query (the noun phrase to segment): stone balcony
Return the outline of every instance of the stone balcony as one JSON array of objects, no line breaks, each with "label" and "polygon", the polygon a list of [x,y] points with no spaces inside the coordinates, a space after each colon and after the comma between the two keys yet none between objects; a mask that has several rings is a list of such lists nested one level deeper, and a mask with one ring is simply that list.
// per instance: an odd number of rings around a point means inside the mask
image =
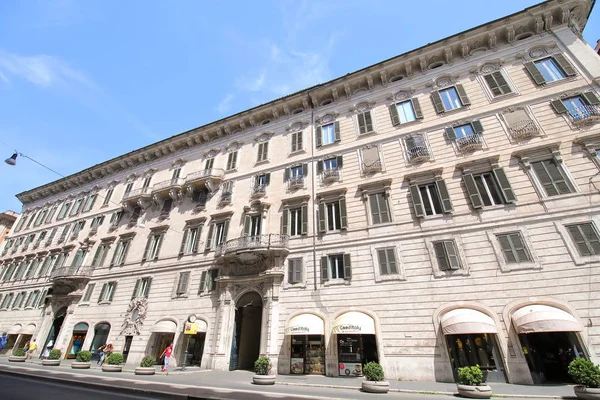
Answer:
[{"label": "stone balcony", "polygon": [[238,256],[245,253],[251,253],[267,255],[270,254],[287,254],[289,251],[289,235],[273,234],[265,234],[267,235],[245,236],[230,240],[216,248],[215,255],[217,257],[225,257]]},{"label": "stone balcony", "polygon": [[456,144],[459,150],[466,152],[482,149],[483,145],[483,137],[479,134],[474,134],[466,136],[456,138]]},{"label": "stone balcony", "polygon": [[414,146],[416,147],[409,148],[407,151],[408,158],[411,163],[416,163],[429,160],[431,157],[430,153],[427,147],[423,146]]},{"label": "stone balcony", "polygon": [[363,163],[362,169],[365,174],[380,172],[382,171],[382,165],[381,160],[377,160],[367,163]]},{"label": "stone balcony", "polygon": [[185,179],[185,185],[189,193],[191,193],[195,187],[203,186],[206,187],[209,191],[213,192],[217,189],[220,182],[223,181],[225,173],[224,169],[218,168],[210,168],[208,169],[200,170],[187,175]]},{"label": "stone balcony", "polygon": [[305,184],[303,176],[293,176],[295,177],[290,177],[287,182],[287,188],[291,190],[296,189],[303,188]]},{"label": "stone balcony", "polygon": [[265,184],[261,185],[256,185],[252,188],[251,197],[251,198],[256,199],[264,197],[266,195],[266,191],[267,185],[263,185]]},{"label": "stone balcony", "polygon": [[181,189],[185,183],[185,180],[182,178],[176,178],[160,182],[156,184],[152,187],[152,195],[159,194],[164,194],[168,195],[172,189]]},{"label": "stone balcony", "polygon": [[138,200],[149,199],[151,195],[150,190],[147,186],[146,188],[140,188],[132,190],[128,193],[125,193],[121,202],[125,205],[133,205],[137,204]]},{"label": "stone balcony", "polygon": [[325,169],[321,174],[321,176],[322,182],[327,183],[335,182],[340,180],[340,170],[337,168],[333,168],[329,169]]},{"label": "stone balcony", "polygon": [[50,281],[52,282],[53,294],[65,295],[75,291],[83,289],[90,279],[94,268],[90,266],[67,266],[65,267],[61,267],[53,271],[50,276]]},{"label": "stone balcony", "polygon": [[527,119],[528,120],[524,120],[518,121],[509,126],[509,130],[514,139],[526,139],[535,136],[539,134],[539,129],[535,123],[531,120]]}]

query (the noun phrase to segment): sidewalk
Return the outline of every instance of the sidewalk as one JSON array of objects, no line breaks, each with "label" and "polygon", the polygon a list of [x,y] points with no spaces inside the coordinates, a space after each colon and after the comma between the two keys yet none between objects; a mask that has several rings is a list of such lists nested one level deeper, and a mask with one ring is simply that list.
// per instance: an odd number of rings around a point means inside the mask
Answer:
[{"label": "sidewalk", "polygon": [[[70,368],[71,360],[62,360],[61,365],[57,367],[44,367],[38,359],[24,363],[10,363],[3,356],[0,360],[0,371],[21,371],[29,374],[48,373],[56,375],[60,372],[61,379],[69,379],[69,376],[78,375],[98,378],[104,382],[113,380],[135,382],[141,385],[163,384],[199,388],[213,388],[258,391],[257,386],[250,384],[253,373],[248,371],[222,371],[202,370],[196,367],[188,367],[185,372],[178,368],[171,370],[168,375],[161,372],[158,366],[156,376],[143,376],[133,375],[134,366],[125,365],[122,373],[104,373],[94,362],[89,370],[74,370]],[[296,394],[312,394],[320,389],[319,393],[333,393],[337,396],[347,398],[350,390],[354,392],[351,397],[358,398],[362,378],[329,377],[316,375],[278,375],[276,385],[265,390],[269,391],[292,392]],[[495,397],[524,398],[574,398],[573,385],[539,385],[533,386],[502,383],[490,383]],[[457,384],[438,382],[396,381],[390,381],[390,392],[400,394],[413,394],[412,398],[436,398],[440,399],[440,395],[455,395]]]}]

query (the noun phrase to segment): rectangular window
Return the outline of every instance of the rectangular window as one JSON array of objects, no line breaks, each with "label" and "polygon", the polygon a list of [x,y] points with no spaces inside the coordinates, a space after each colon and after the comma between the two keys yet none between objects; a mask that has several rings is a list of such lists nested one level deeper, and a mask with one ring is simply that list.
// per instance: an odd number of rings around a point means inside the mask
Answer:
[{"label": "rectangular window", "polygon": [[339,279],[350,280],[352,276],[350,254],[338,254],[321,257],[321,275],[322,281]]},{"label": "rectangular window", "polygon": [[164,200],[161,209],[161,217],[168,217],[171,211],[173,204],[173,199],[169,197]]},{"label": "rectangular window", "polygon": [[572,240],[575,244],[580,255],[583,256],[589,256],[600,255],[600,236],[595,226],[591,223],[583,223],[581,224],[571,225],[565,226],[568,230]]},{"label": "rectangular window", "polygon": [[71,265],[72,265],[73,268],[78,268],[82,266],[85,260],[85,258],[87,254],[87,250],[82,249],[78,249],[76,252]]},{"label": "rectangular window", "polygon": [[301,207],[292,208],[284,210],[283,219],[282,234],[291,236],[306,235],[307,233],[308,215],[308,206],[299,206]]},{"label": "rectangular window", "polygon": [[267,186],[270,182],[270,174],[268,173],[264,174],[260,174],[255,177],[255,186]]},{"label": "rectangular window", "polygon": [[556,54],[551,57],[526,63],[525,67],[531,77],[538,86],[549,82],[553,82],[561,80],[567,77],[576,75],[576,71],[570,62],[561,54]]},{"label": "rectangular window", "polygon": [[78,214],[80,212],[82,203],[83,203],[84,199],[85,198],[80,198],[76,200],[73,206],[69,215],[69,216],[73,216]]},{"label": "rectangular window", "polygon": [[172,180],[171,178],[172,183],[177,183],[178,180],[180,176],[181,172],[181,168],[179,167],[174,169],[172,175]]},{"label": "rectangular window", "polygon": [[378,249],[377,252],[379,266],[381,275],[390,275],[398,273],[398,268],[395,253],[395,248],[387,248],[385,249]]},{"label": "rectangular window", "polygon": [[435,109],[438,114],[457,109],[470,105],[470,101],[463,86],[459,84],[457,85],[431,93],[431,98]]},{"label": "rectangular window", "polygon": [[226,168],[228,171],[236,169],[237,163],[237,151],[233,151],[228,154],[227,164]]},{"label": "rectangular window", "polygon": [[128,250],[129,250],[131,239],[121,239],[117,244],[110,266],[121,266],[125,263]]},{"label": "rectangular window", "polygon": [[[145,189],[149,188],[151,183],[152,177],[153,176],[149,176],[145,178],[143,182],[142,189]],[[146,192],[143,190],[142,193]]]},{"label": "rectangular window", "polygon": [[501,246],[507,264],[516,263],[530,262],[531,258],[527,250],[523,239],[520,232],[516,232],[498,235],[497,236],[498,240]]},{"label": "rectangular window", "polygon": [[131,216],[129,220],[129,224],[136,224],[142,212],[142,210],[140,206],[135,206],[132,211]]},{"label": "rectangular window", "polygon": [[244,225],[244,236],[248,236],[253,237],[261,235],[262,231],[261,227],[262,223],[262,215],[246,215]]},{"label": "rectangular window", "polygon": [[432,183],[417,185],[410,185],[409,188],[416,216],[421,217],[435,215],[452,212],[453,208],[444,180],[438,180]]},{"label": "rectangular window", "polygon": [[407,100],[408,101],[401,102],[396,104],[397,111],[399,116],[399,120],[401,124],[411,122],[416,120],[416,117],[412,102],[413,101]]},{"label": "rectangular window", "polygon": [[27,225],[26,224],[26,229],[29,229],[32,224],[36,218],[38,214],[39,213],[34,213],[29,219]]},{"label": "rectangular window", "polygon": [[9,307],[12,302],[14,295],[14,293],[10,293],[5,296],[1,307],[2,309],[6,309]]},{"label": "rectangular window", "polygon": [[372,132],[374,131],[372,117],[371,112],[372,111],[368,110],[361,113],[357,114],[357,118],[359,129],[359,133],[360,135]]},{"label": "rectangular window", "polygon": [[301,257],[296,259],[288,259],[288,284],[297,284],[303,282],[303,270],[302,261]]},{"label": "rectangular window", "polygon": [[133,182],[128,182],[125,187],[124,193],[124,197],[126,197],[131,191],[133,187]]},{"label": "rectangular window", "polygon": [[368,194],[368,199],[370,207],[371,215],[371,221],[374,225],[378,224],[387,223],[391,222],[391,218],[390,213],[387,196],[385,192]]},{"label": "rectangular window", "polygon": [[144,255],[141,261],[153,260],[157,260],[159,256],[160,249],[164,236],[164,232],[157,232],[159,233],[154,233],[149,236],[146,247]]},{"label": "rectangular window", "polygon": [[49,210],[42,210],[37,216],[37,217],[34,223],[34,226],[39,226],[44,220],[48,211]]},{"label": "rectangular window", "polygon": [[180,250],[180,255],[198,253],[199,242],[202,226],[188,226],[184,232],[184,234]]},{"label": "rectangular window", "polygon": [[13,309],[17,309],[21,307],[24,299],[25,293],[26,292],[19,292],[16,297],[14,302],[12,306]]},{"label": "rectangular window", "polygon": [[296,131],[298,132],[293,132],[291,135],[291,152],[295,152],[303,150],[303,132],[301,131]]},{"label": "rectangular window", "polygon": [[208,235],[205,250],[209,251],[226,242],[229,225],[229,220],[225,220],[227,221],[223,221],[212,223],[209,227]]},{"label": "rectangular window", "polygon": [[92,229],[96,229],[103,224],[105,217],[104,215],[100,216],[93,217],[90,228]]},{"label": "rectangular window", "polygon": [[257,162],[261,162],[269,160],[268,159],[268,142],[261,142],[263,143],[259,143],[258,148],[257,158]]},{"label": "rectangular window", "polygon": [[82,302],[87,303],[90,301],[95,287],[95,283],[91,283],[89,284],[88,284],[84,295],[82,301]]},{"label": "rectangular window", "polygon": [[483,76],[493,96],[496,97],[512,93],[513,92],[511,88],[503,74],[502,71],[495,71],[489,74]]},{"label": "rectangular window", "polygon": [[344,199],[333,201],[320,203],[318,208],[319,214],[319,232],[323,233],[329,231],[333,231],[347,228],[347,222],[346,203]]},{"label": "rectangular window", "polygon": [[142,297],[147,298],[149,294],[152,278],[148,277],[137,279],[131,299]]},{"label": "rectangular window", "polygon": [[600,99],[595,92],[585,92],[580,95],[564,99],[556,100],[552,101],[551,104],[555,111],[559,114],[565,113],[568,114],[572,122],[577,125],[593,120],[600,116]]},{"label": "rectangular window", "polygon": [[210,292],[216,289],[216,280],[218,276],[218,269],[210,269],[210,270],[202,272],[201,276],[199,289],[198,293]]},{"label": "rectangular window", "polygon": [[561,163],[558,163],[556,159],[552,158],[547,160],[532,162],[531,164],[536,175],[544,189],[545,192],[548,197],[559,195],[573,193],[575,190],[571,182],[565,172]]},{"label": "rectangular window", "polygon": [[325,125],[321,127],[322,137],[322,145],[326,145],[331,144],[335,142],[335,125],[336,124],[332,123],[331,124]]},{"label": "rectangular window", "polygon": [[176,290],[176,294],[177,296],[181,296],[187,294],[189,283],[190,276],[190,272],[183,272],[181,273],[180,273],[178,281]]},{"label": "rectangular window", "polygon": [[118,212],[114,212],[111,216],[110,223],[111,226],[116,227],[119,223],[120,222],[123,215],[123,212],[121,211],[116,211]]},{"label": "rectangular window", "polygon": [[516,202],[516,196],[504,171],[503,168],[495,168],[490,172],[478,174],[464,174],[463,179],[468,195],[474,208],[479,208]]},{"label": "rectangular window", "polygon": [[440,96],[442,100],[444,106],[444,110],[447,111],[463,107],[455,87],[450,88],[439,91]]},{"label": "rectangular window", "polygon": [[62,205],[57,217],[57,220],[60,220],[65,218],[70,207],[72,203],[71,202],[67,202]]},{"label": "rectangular window", "polygon": [[73,226],[73,236],[75,236],[84,229],[86,220],[79,220],[81,221],[77,221]]},{"label": "rectangular window", "polygon": [[114,295],[116,291],[117,282],[108,282],[104,284],[103,285],[98,299],[98,303],[107,302],[111,302],[113,299]]},{"label": "rectangular window", "polygon": [[433,242],[435,253],[439,268],[441,271],[454,270],[458,270],[461,266],[460,261],[454,240],[444,240],[446,241]]},{"label": "rectangular window", "polygon": [[110,247],[110,243],[100,243],[99,247],[97,249],[92,262],[92,267],[95,268],[102,267],[104,264],[105,259],[107,254]]},{"label": "rectangular window", "polygon": [[214,162],[214,158],[207,158],[205,162],[205,170],[211,170],[213,168]]},{"label": "rectangular window", "polygon": [[108,204],[109,204],[114,191],[114,188],[109,188],[104,198],[102,206],[108,206]]},{"label": "rectangular window", "polygon": [[37,308],[43,308],[46,304],[46,298],[48,293],[48,289],[45,289],[42,293],[39,298],[39,301],[37,305]]},{"label": "rectangular window", "polygon": [[196,206],[205,206],[207,201],[209,192],[207,191],[209,190],[204,187],[200,188],[198,188],[193,190],[192,195],[192,202],[196,204]]},{"label": "rectangular window", "polygon": [[44,222],[46,224],[51,222],[57,210],[57,206],[53,206],[50,210]]},{"label": "rectangular window", "polygon": [[30,308],[37,304],[39,294],[40,294],[39,290],[32,291],[29,295],[25,304],[25,308]]},{"label": "rectangular window", "polygon": [[335,158],[330,158],[323,160],[323,169],[326,170],[335,170],[338,168],[337,157],[333,157]]},{"label": "rectangular window", "polygon": [[542,75],[546,82],[551,82],[563,79],[567,76],[555,60],[552,58],[546,58],[546,59],[535,61],[534,63],[538,70]]}]

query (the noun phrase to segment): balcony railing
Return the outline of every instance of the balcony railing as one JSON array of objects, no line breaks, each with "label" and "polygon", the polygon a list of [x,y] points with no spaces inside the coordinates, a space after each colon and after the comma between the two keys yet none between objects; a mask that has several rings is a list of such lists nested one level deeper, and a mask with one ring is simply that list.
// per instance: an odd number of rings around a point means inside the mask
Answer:
[{"label": "balcony railing", "polygon": [[382,165],[381,160],[376,160],[369,163],[363,163],[363,171],[366,173],[382,172]]},{"label": "balcony railing", "polygon": [[456,143],[459,149],[463,151],[472,151],[477,149],[481,149],[483,145],[483,139],[481,135],[477,134],[470,135],[456,138]]},{"label": "balcony railing", "polygon": [[149,192],[149,188],[147,187],[143,187],[141,188],[132,190],[129,192],[124,194],[123,198],[123,202],[124,201],[132,199],[136,199],[143,196],[151,194]]},{"label": "balcony railing", "polygon": [[222,193],[219,203],[222,204],[230,204],[232,200],[232,193],[226,192],[224,193]]},{"label": "balcony railing", "polygon": [[251,197],[256,198],[264,197],[266,194],[266,185],[255,185],[252,189]]},{"label": "balcony railing", "polygon": [[340,172],[338,168],[330,168],[332,169],[327,169],[323,170],[321,176],[323,181],[325,182],[338,181],[340,176]]},{"label": "balcony railing", "polygon": [[160,182],[154,185],[152,189],[152,192],[157,192],[166,190],[170,189],[174,187],[181,187],[184,183],[184,179],[182,178],[174,178],[176,179],[171,179],[166,181]]},{"label": "balcony railing", "polygon": [[211,169],[206,169],[198,171],[188,174],[184,181],[188,183],[212,178],[222,179],[224,175],[225,171],[220,168],[209,168]]},{"label": "balcony railing", "polygon": [[231,253],[256,250],[268,251],[271,250],[288,250],[289,235],[271,234],[266,235],[247,236],[227,241],[227,242],[216,247],[216,256],[219,256]]},{"label": "balcony railing", "polygon": [[304,177],[302,176],[296,176],[294,177],[290,177],[287,182],[288,188],[290,189],[294,189],[304,187]]},{"label": "balcony railing", "polygon": [[600,107],[595,105],[587,105],[583,106],[579,106],[576,110],[570,110],[569,113],[573,123],[576,125],[583,125],[597,122],[600,118]]},{"label": "balcony railing", "polygon": [[66,267],[62,267],[58,268],[51,273],[50,278],[52,280],[60,279],[77,278],[86,278],[90,277],[93,271],[93,267],[89,266],[68,266]]},{"label": "balcony railing", "polygon": [[409,160],[410,162],[414,162],[425,161],[430,159],[430,153],[427,147],[423,146],[415,146],[417,147],[409,148],[407,152]]},{"label": "balcony railing", "polygon": [[517,139],[522,139],[531,137],[536,135],[539,133],[539,129],[535,123],[531,120],[522,120],[517,122],[516,122],[509,126],[509,129],[513,137]]}]

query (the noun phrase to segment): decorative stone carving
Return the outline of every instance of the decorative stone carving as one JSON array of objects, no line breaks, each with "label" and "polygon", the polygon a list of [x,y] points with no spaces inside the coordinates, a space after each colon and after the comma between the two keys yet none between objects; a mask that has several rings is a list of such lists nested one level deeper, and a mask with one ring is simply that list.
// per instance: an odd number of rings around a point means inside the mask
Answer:
[{"label": "decorative stone carving", "polygon": [[367,78],[367,82],[368,88],[369,90],[373,89],[374,86],[373,79],[372,75],[367,75],[366,80]]},{"label": "decorative stone carving", "polygon": [[387,82],[387,77],[386,72],[387,71],[383,70],[381,71],[380,72],[380,77],[382,84],[384,87],[387,86],[388,80]]},{"label": "decorative stone carving", "polygon": [[243,142],[239,141],[234,141],[230,143],[225,147],[225,150],[228,152],[236,151],[240,149],[243,144]]},{"label": "decorative stone carving", "polygon": [[542,57],[548,54],[548,52],[546,48],[538,47],[529,51],[529,56],[534,59]]},{"label": "decorative stone carving", "polygon": [[345,83],[344,85],[344,89],[345,91],[346,97],[350,98],[352,95],[351,88],[349,83]]},{"label": "decorative stone carving", "polygon": [[406,62],[405,64],[405,68],[406,76],[408,77],[412,76],[413,71],[412,70],[412,66],[411,62]]},{"label": "decorative stone carving", "polygon": [[294,132],[299,131],[305,129],[308,125],[308,123],[307,122],[299,121],[297,122],[295,122],[289,125],[286,129],[289,132]]},{"label": "decorative stone carving", "polygon": [[124,321],[122,327],[121,335],[140,335],[142,326],[147,315],[148,305],[147,298],[143,297],[133,298],[130,303],[126,312],[125,320]]},{"label": "decorative stone carving", "polygon": [[336,113],[328,113],[322,117],[317,119],[317,122],[320,123],[324,124],[329,123],[335,121],[336,118],[338,114]]},{"label": "decorative stone carving", "polygon": [[254,139],[254,141],[259,143],[268,141],[274,134],[273,132],[266,132],[259,135],[257,135]]},{"label": "decorative stone carving", "polygon": [[541,34],[543,32],[544,28],[544,22],[542,17],[541,16],[537,16],[535,19],[535,31],[537,34]]},{"label": "decorative stone carving", "polygon": [[507,41],[511,44],[513,44],[515,41],[515,32],[514,27],[510,26],[508,27],[507,28]]},{"label": "decorative stone carving", "polygon": [[220,151],[220,149],[214,148],[209,150],[204,153],[204,158],[207,159],[214,158]]},{"label": "decorative stone carving", "polygon": [[490,31],[488,35],[488,45],[490,49],[495,50],[497,46],[497,37],[495,32],[494,31]]},{"label": "decorative stone carving", "polygon": [[427,70],[427,61],[425,57],[424,56],[420,56],[422,57],[419,57],[419,62],[421,70],[421,72],[425,73]]},{"label": "decorative stone carving", "polygon": [[543,15],[543,16],[545,23],[545,30],[549,31],[552,27],[553,21],[553,16],[551,12],[548,12]]}]

